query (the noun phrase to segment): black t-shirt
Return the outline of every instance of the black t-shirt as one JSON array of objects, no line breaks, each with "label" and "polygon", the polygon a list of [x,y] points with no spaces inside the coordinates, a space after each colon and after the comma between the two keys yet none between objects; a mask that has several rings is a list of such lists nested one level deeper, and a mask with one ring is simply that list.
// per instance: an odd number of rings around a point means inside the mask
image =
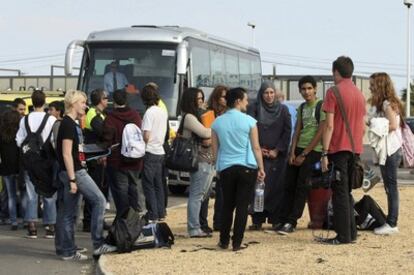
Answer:
[{"label": "black t-shirt", "polygon": [[73,119],[68,116],[65,116],[62,121],[60,125],[57,140],[57,149],[56,149],[58,157],[59,165],[62,170],[67,171],[63,160],[62,147],[62,142],[64,139],[73,140],[72,149],[72,154],[74,165],[74,170],[76,171],[80,170],[85,167],[85,156],[83,152],[83,140],[82,131],[80,127]]}]

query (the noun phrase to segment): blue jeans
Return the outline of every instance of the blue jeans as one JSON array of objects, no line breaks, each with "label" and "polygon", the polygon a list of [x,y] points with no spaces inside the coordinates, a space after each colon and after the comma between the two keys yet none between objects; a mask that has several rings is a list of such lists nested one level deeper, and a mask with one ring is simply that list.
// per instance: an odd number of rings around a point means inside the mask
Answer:
[{"label": "blue jeans", "polygon": [[78,203],[81,195],[90,203],[92,211],[91,220],[91,236],[94,249],[96,249],[104,243],[103,232],[104,213],[105,211],[106,199],[95,183],[84,168],[75,172],[77,182],[78,192],[75,194],[70,193],[70,188],[69,179],[66,171],[62,171],[59,175],[62,184],[58,190],[59,203],[56,227],[55,240],[55,246],[57,255],[64,257],[73,256],[76,252],[75,237],[75,223]]},{"label": "blue jeans", "polygon": [[7,190],[8,198],[8,202],[9,218],[12,225],[17,225],[17,179],[18,175],[11,175],[7,176],[3,176],[3,183],[4,183]]},{"label": "blue jeans", "polygon": [[147,214],[149,220],[157,220],[165,217],[166,212],[165,207],[165,196],[168,195],[164,193],[163,178],[163,169],[164,155],[158,155],[152,154],[147,152],[144,157],[144,166],[142,180],[142,184],[147,204],[148,211]]},{"label": "blue jeans", "polygon": [[190,236],[197,235],[200,231],[200,222],[199,218],[200,210],[202,202],[209,190],[211,185],[214,174],[214,166],[206,162],[199,162],[197,171],[190,173],[190,177],[189,196],[187,207],[187,226],[188,232]]},{"label": "blue jeans", "polygon": [[386,191],[388,204],[388,210],[387,223],[393,227],[397,226],[398,217],[399,209],[399,194],[397,182],[397,170],[401,161],[402,154],[400,149],[390,156],[387,157],[385,165],[380,165],[381,174],[383,179],[385,191]]},{"label": "blue jeans", "polygon": [[8,204],[8,200],[7,189],[3,179],[0,176],[1,183],[3,187],[0,193],[0,223],[4,222],[9,216]]},{"label": "blue jeans", "polygon": [[[35,190],[35,188],[26,170],[24,173],[24,178],[26,186],[26,199],[25,216],[24,220],[27,222],[33,222],[37,221],[38,217],[38,195]],[[57,194],[55,193],[52,197],[48,198],[43,197],[43,204],[44,208],[43,215],[43,225],[54,224],[56,223],[56,202]]]}]

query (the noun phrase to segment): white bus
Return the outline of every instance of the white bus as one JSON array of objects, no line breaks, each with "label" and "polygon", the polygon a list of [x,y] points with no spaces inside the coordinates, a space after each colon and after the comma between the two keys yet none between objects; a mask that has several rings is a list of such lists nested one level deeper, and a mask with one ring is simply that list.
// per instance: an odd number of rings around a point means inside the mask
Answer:
[{"label": "white bus", "polygon": [[[188,87],[198,87],[202,89],[207,100],[215,85],[222,84],[231,87],[241,86],[249,90],[249,99],[254,100],[260,87],[262,78],[260,54],[258,50],[248,47],[189,28],[174,26],[130,26],[132,27],[94,32],[90,34],[86,40],[76,40],[71,42],[67,48],[65,63],[65,69],[66,75],[72,75],[73,57],[76,49],[80,47],[84,48],[78,83],[78,89],[88,93],[97,88],[104,88],[104,75],[110,71],[111,63],[115,61],[118,65],[118,70],[126,76],[128,83],[140,89],[148,82],[154,82],[159,85],[162,99],[168,110],[171,128],[177,130],[180,113],[179,102],[184,89]],[[143,113],[145,110],[141,100],[139,94],[128,94],[129,106]],[[181,185],[180,175],[177,175],[176,180],[171,179],[170,184]],[[182,191],[184,187],[176,186],[173,191]]]}]

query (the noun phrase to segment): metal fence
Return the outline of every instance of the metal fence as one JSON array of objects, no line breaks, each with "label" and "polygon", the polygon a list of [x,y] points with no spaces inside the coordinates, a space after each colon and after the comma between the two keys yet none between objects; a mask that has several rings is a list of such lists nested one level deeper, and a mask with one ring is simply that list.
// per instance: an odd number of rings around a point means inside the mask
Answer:
[{"label": "metal fence", "polygon": [[52,91],[60,89],[64,91],[71,89],[76,89],[78,77],[76,76],[72,76],[68,77],[64,76],[0,76],[0,91],[5,91],[9,89],[14,90],[27,90],[31,87],[36,88],[42,88],[42,86],[44,90],[50,90]]}]

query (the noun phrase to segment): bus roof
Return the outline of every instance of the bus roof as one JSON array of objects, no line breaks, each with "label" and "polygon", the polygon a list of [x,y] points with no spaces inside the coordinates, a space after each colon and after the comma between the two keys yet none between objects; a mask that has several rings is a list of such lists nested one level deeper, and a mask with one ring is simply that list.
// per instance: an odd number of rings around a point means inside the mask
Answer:
[{"label": "bus roof", "polygon": [[231,48],[242,51],[254,53],[259,55],[259,51],[257,49],[211,35],[201,31],[186,27],[172,26],[156,26],[140,25],[138,26],[133,26],[125,28],[121,28],[92,32],[88,37],[86,43],[95,42],[127,42],[125,41],[133,42],[137,41],[144,42],[151,42],[180,43],[187,38],[193,38],[222,46]]}]

